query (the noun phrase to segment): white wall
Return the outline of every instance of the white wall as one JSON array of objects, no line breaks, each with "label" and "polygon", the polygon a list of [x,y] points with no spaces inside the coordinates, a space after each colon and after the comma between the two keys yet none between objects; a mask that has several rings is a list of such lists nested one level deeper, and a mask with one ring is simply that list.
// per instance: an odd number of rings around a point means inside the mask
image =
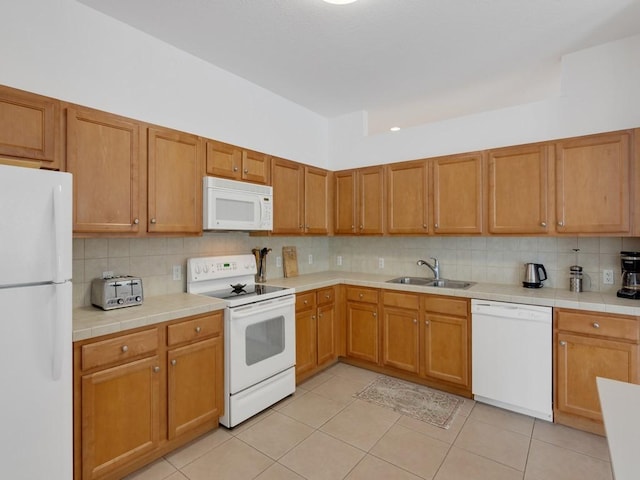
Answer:
[{"label": "white wall", "polygon": [[329,134],[331,141],[329,149],[330,169],[340,169],[465,152],[503,146],[514,145],[621,129],[640,127],[640,35],[566,55],[562,60],[562,92],[559,96],[532,103],[427,124],[391,133],[366,136],[366,113],[357,112],[330,120]]},{"label": "white wall", "polygon": [[35,92],[130,117],[197,134],[322,167],[327,167],[328,128],[327,119],[173,47],[73,0],[3,0],[1,5],[0,52],[0,84]]}]

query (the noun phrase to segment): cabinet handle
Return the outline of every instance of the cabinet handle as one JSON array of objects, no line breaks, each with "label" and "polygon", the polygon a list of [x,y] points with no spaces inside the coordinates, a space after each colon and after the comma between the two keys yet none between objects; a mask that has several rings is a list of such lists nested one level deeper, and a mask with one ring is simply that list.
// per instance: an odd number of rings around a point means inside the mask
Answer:
[{"label": "cabinet handle", "polygon": [[133,222],[133,224],[137,224],[135,225],[139,224],[139,218],[135,218]]},{"label": "cabinet handle", "polygon": [[121,347],[121,351],[124,353],[128,352],[128,350],[129,350],[127,345],[124,345]]},{"label": "cabinet handle", "polygon": [[238,167],[236,166],[234,166],[233,169],[234,172],[237,172],[238,171]]},{"label": "cabinet handle", "polygon": [[171,365],[174,366],[176,366],[177,362],[177,360],[176,359],[172,359],[171,361]]},{"label": "cabinet handle", "polygon": [[152,218],[150,221],[151,224],[156,224],[157,222],[156,218]]},{"label": "cabinet handle", "polygon": [[560,346],[566,346],[566,341],[561,341],[559,342]]},{"label": "cabinet handle", "polygon": [[564,222],[562,221],[558,221],[558,226],[562,227],[564,226]]},{"label": "cabinet handle", "polygon": [[593,325],[593,327],[597,329],[600,328],[600,324],[598,322],[594,322]]},{"label": "cabinet handle", "polygon": [[540,225],[543,227],[546,227],[547,225],[547,223],[543,221]]},{"label": "cabinet handle", "polygon": [[155,366],[154,368],[153,366],[153,372],[156,373],[160,372],[160,368],[159,366]]},{"label": "cabinet handle", "polygon": [[198,333],[202,332],[201,331],[201,327],[199,326],[198,326],[195,328],[195,332]]}]

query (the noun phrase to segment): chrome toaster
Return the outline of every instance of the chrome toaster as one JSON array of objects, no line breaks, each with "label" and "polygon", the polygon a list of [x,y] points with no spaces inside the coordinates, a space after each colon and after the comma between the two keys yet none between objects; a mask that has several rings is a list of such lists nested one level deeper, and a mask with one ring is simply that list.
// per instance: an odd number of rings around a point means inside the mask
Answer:
[{"label": "chrome toaster", "polygon": [[107,310],[131,306],[140,305],[143,303],[143,294],[142,279],[138,277],[126,276],[116,276],[105,278],[97,278],[92,281],[91,290],[91,303],[95,306]]}]

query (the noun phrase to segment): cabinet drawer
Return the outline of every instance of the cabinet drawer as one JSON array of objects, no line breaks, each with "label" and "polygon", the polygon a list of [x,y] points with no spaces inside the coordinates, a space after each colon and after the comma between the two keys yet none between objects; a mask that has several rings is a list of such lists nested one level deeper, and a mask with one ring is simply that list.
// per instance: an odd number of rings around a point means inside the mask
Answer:
[{"label": "cabinet drawer", "polygon": [[347,300],[352,301],[364,302],[369,303],[378,303],[379,294],[378,290],[374,289],[354,287],[347,287]]},{"label": "cabinet drawer", "polygon": [[296,294],[296,311],[300,311],[315,307],[316,303],[316,295],[314,291],[298,294]]},{"label": "cabinet drawer", "polygon": [[129,334],[89,344],[82,346],[82,369],[86,370],[97,367],[123,361],[146,354],[150,354],[155,353],[158,347],[158,333],[156,328]]},{"label": "cabinet drawer", "polygon": [[383,304],[386,306],[392,306],[409,309],[415,310],[419,310],[419,295],[415,294],[395,292],[389,291],[383,291]]},{"label": "cabinet drawer", "polygon": [[320,306],[330,304],[335,302],[335,290],[332,286],[331,288],[327,288],[321,289],[317,291],[317,305]]},{"label": "cabinet drawer", "polygon": [[427,295],[423,297],[424,309],[429,312],[439,313],[452,316],[467,317],[468,315],[468,307],[469,301],[466,299],[457,299],[446,297]]},{"label": "cabinet drawer", "polygon": [[602,314],[573,311],[556,311],[556,317],[558,330],[628,340],[637,342],[639,338],[638,323],[637,319],[633,317],[616,316],[607,314]]},{"label": "cabinet drawer", "polygon": [[218,312],[211,315],[198,317],[168,326],[167,335],[167,342],[169,346],[217,335],[220,335],[223,329],[223,312]]}]

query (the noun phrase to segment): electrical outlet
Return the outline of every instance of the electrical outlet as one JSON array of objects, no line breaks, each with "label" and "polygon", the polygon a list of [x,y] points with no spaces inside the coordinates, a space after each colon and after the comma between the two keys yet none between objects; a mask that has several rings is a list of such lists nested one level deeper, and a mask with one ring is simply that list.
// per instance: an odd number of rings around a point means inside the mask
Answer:
[{"label": "electrical outlet", "polygon": [[336,258],[336,262],[337,266],[342,266],[343,264],[343,257],[340,255],[339,254]]},{"label": "electrical outlet", "polygon": [[277,256],[276,259],[276,267],[278,268],[282,267],[282,258],[281,256]]},{"label": "electrical outlet", "polygon": [[613,270],[603,270],[603,284],[609,285],[613,285],[614,283],[614,277]]},{"label": "electrical outlet", "polygon": [[380,257],[378,260],[378,268],[380,269],[384,269],[384,258]]},{"label": "electrical outlet", "polygon": [[108,278],[112,278],[114,276],[114,272],[112,271],[103,271],[102,274],[102,278],[104,279]]},{"label": "electrical outlet", "polygon": [[173,279],[174,281],[178,281],[182,280],[182,266],[180,265],[173,265],[172,272],[173,270]]},{"label": "electrical outlet", "polygon": [[308,263],[309,265],[313,264],[313,256],[314,255],[310,254],[308,256]]}]

